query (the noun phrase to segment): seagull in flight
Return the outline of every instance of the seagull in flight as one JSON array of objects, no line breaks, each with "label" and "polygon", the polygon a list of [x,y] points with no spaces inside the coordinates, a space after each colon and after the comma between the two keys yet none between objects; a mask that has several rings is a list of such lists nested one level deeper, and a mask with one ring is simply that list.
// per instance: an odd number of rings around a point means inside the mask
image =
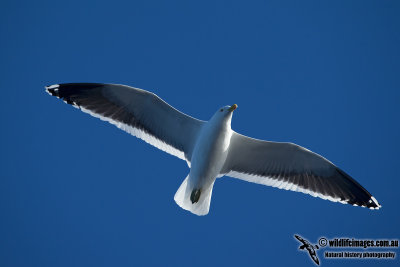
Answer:
[{"label": "seagull in flight", "polygon": [[308,194],[315,197],[348,204],[376,209],[381,207],[377,201],[365,188],[343,171],[321,156],[293,143],[274,142],[255,139],[239,134],[231,129],[232,113],[239,106],[235,105],[220,107],[208,121],[198,120],[179,111],[151,92],[123,85],[94,83],[66,83],[47,86],[46,90],[49,94],[56,97],[88,114],[108,122],[158,148],[187,162],[190,171],[175,194],[174,199],[179,206],[197,215],[205,215],[209,213],[213,185],[217,178],[227,176],[255,183]]}]

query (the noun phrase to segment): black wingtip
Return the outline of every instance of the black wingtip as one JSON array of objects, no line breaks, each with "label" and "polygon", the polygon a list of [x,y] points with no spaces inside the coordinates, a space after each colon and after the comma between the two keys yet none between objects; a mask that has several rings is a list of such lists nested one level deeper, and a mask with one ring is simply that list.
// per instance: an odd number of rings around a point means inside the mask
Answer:
[{"label": "black wingtip", "polygon": [[53,84],[55,85],[45,86],[46,90],[46,92],[53,96],[59,97],[59,89],[58,91],[59,85],[57,84]]},{"label": "black wingtip", "polygon": [[369,205],[367,206],[368,208],[377,210],[381,208],[382,207],[380,203],[377,201],[375,197],[371,196],[370,200],[368,202]]},{"label": "black wingtip", "polygon": [[346,178],[346,181],[352,186],[353,192],[353,193],[355,197],[351,199],[342,199],[344,202],[350,204],[354,206],[359,206],[368,208],[374,210],[380,209],[382,207],[381,206],[378,202],[375,197],[374,197],[362,186],[344,171],[338,168],[335,169],[339,172],[339,174]]}]

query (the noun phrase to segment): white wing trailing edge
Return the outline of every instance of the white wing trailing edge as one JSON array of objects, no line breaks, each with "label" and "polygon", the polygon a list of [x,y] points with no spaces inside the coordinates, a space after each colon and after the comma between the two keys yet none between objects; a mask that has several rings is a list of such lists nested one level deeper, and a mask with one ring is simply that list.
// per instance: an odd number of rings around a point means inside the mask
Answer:
[{"label": "white wing trailing edge", "polygon": [[251,182],[276,187],[282,189],[300,192],[336,202],[346,203],[357,206],[367,207],[371,209],[379,209],[381,206],[371,194],[350,176],[330,162],[321,156],[302,147],[291,143],[282,143],[272,142],[254,139],[234,132],[231,139],[228,156],[221,174]]},{"label": "white wing trailing edge", "polygon": [[115,125],[119,128],[166,152],[186,161],[190,162],[197,136],[204,122],[189,116],[175,109],[153,93],[140,89],[122,85],[91,83],[69,83],[65,84],[57,84],[46,87],[46,91],[51,95],[55,96],[87,113]]}]

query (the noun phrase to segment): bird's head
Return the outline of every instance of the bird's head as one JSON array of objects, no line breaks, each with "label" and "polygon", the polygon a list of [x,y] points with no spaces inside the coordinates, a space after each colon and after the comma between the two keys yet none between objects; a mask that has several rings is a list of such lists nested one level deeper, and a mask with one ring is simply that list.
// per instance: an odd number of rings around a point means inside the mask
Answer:
[{"label": "bird's head", "polygon": [[211,120],[214,121],[223,122],[223,121],[230,124],[232,117],[233,112],[238,106],[239,105],[235,104],[231,106],[226,106],[222,107],[216,111]]}]

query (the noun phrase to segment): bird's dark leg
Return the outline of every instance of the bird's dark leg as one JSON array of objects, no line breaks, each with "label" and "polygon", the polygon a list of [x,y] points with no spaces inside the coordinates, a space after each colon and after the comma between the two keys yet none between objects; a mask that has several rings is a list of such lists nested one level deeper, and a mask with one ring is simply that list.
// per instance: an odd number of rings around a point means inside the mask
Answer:
[{"label": "bird's dark leg", "polygon": [[194,189],[191,194],[190,199],[192,203],[192,204],[197,203],[199,199],[201,194],[201,190],[199,189]]},{"label": "bird's dark leg", "polygon": [[298,248],[301,250],[303,250],[306,246],[307,245],[303,245]]}]

